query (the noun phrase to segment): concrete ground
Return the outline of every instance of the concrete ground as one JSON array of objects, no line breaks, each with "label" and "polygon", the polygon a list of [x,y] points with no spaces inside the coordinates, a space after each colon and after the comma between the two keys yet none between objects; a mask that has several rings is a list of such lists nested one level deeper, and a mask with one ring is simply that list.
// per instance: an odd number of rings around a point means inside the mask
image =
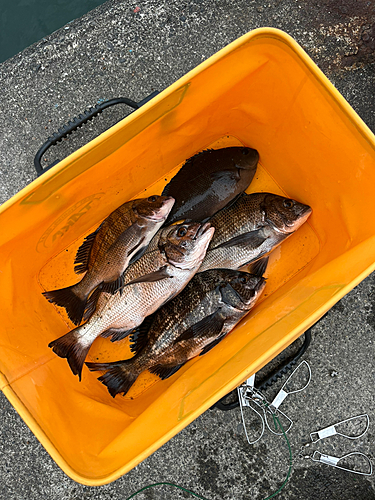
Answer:
[{"label": "concrete ground", "polygon": [[[281,28],[297,40],[374,132],[375,128],[375,2],[369,1],[322,0],[313,3],[291,0],[172,0],[168,2],[150,0],[128,3],[111,0],[0,65],[0,170],[1,174],[0,203],[5,201],[34,179],[33,156],[47,137],[70,118],[99,101],[124,95],[139,100],[155,89],[162,90],[211,55],[241,35],[257,27],[270,26]],[[248,446],[241,427],[239,409],[224,414],[217,410],[209,410],[135,469],[112,484],[96,488],[82,486],[69,479],[55,464],[4,397],[0,394],[0,498],[10,500],[32,499],[91,500],[124,500],[141,487],[153,482],[170,481],[191,489],[208,499],[264,499],[276,491],[285,479],[288,468],[288,451],[284,440],[269,433],[256,445]],[[371,420],[369,432],[353,444],[336,435],[316,448],[338,457],[355,449],[374,457],[375,418],[374,359],[375,304],[373,297],[375,278],[374,273],[337,304],[313,329],[313,345],[304,357],[311,365],[312,381],[308,389],[285,402],[285,409],[295,422],[290,438],[294,459],[292,475],[278,498],[287,500],[312,499],[375,500],[374,478],[350,474],[334,468],[299,458],[298,453],[310,432],[351,416],[368,412]],[[110,111],[92,122],[70,139],[57,147],[55,155],[60,158],[96,135],[122,117],[123,110]],[[169,487],[160,487],[137,495],[137,499],[165,499],[194,498]],[[266,396],[272,398],[277,390],[277,386],[267,389]]]}]

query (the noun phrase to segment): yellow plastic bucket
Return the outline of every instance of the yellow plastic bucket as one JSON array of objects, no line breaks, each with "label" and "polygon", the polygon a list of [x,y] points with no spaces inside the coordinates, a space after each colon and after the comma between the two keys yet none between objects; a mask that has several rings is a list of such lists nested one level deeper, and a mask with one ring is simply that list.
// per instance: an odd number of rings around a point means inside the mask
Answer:
[{"label": "yellow plastic bucket", "polygon": [[[0,338],[0,382],[2,391],[57,463],[71,478],[88,485],[100,485],[114,480],[134,467],[223,396],[264,365],[300,335],[375,268],[375,222],[374,213],[375,159],[374,136],[303,50],[286,34],[275,29],[266,28],[253,31],[229,45],[102,135],[61,162],[0,207],[0,288],[2,292]],[[59,358],[47,347],[49,342],[67,332],[72,326],[63,312],[46,301],[41,291],[70,285],[76,277],[72,271],[75,252],[84,237],[109,213],[122,203],[144,192],[157,194],[182,161],[209,146],[218,147],[237,143],[256,148],[260,154],[259,171],[249,190],[283,193],[311,206],[314,212],[308,222],[271,256],[267,288],[261,302],[222,343],[206,355],[190,362],[169,380],[161,381],[147,373],[142,375],[128,397],[111,398],[104,386],[85,367],[81,384],[72,374],[65,360]],[[103,360],[130,354],[125,340],[116,350],[107,339],[97,339],[89,357]]]}]

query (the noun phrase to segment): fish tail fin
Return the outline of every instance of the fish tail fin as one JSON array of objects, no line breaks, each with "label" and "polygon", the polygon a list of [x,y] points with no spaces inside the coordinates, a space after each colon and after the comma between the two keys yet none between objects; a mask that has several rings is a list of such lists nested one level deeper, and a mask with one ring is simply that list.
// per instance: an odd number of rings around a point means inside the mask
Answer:
[{"label": "fish tail fin", "polygon": [[118,394],[122,393],[124,395],[127,393],[136,380],[140,372],[135,369],[131,360],[130,360],[111,363],[86,363],[90,371],[105,371],[105,373],[98,378],[107,388],[112,397],[114,397]]},{"label": "fish tail fin", "polygon": [[86,307],[87,297],[82,298],[74,293],[74,289],[75,285],[69,287],[51,291],[43,292],[43,294],[49,302],[65,308],[67,312],[68,316],[72,322],[76,325],[80,324]]},{"label": "fish tail fin", "polygon": [[77,333],[77,328],[59,338],[49,343],[48,347],[52,348],[53,352],[62,358],[66,358],[73,374],[78,376],[80,381],[84,361],[92,344],[87,345],[80,343],[80,337]]}]

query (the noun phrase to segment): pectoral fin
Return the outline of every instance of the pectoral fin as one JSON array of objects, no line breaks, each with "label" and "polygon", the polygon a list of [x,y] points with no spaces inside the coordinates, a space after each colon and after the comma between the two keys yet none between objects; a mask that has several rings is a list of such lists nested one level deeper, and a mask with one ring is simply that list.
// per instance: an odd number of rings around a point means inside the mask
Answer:
[{"label": "pectoral fin", "polygon": [[145,245],[143,246],[138,248],[136,252],[131,258],[129,262],[128,267],[134,263],[135,261],[139,260],[146,251],[147,249],[147,245]]},{"label": "pectoral fin", "polygon": [[158,281],[164,279],[173,277],[168,273],[167,266],[163,266],[163,267],[156,271],[142,276],[131,281],[125,284],[125,286],[126,286],[137,283],[148,282],[153,282]]},{"label": "pectoral fin", "polygon": [[255,249],[265,242],[268,237],[263,235],[263,230],[259,229],[254,231],[248,232],[235,237],[213,248],[213,249],[222,248],[227,248],[242,245],[246,245],[247,247]]},{"label": "pectoral fin", "polygon": [[219,309],[203,319],[190,327],[186,330],[176,339],[174,343],[195,338],[204,336],[209,338],[211,337],[216,338],[221,332],[225,321],[222,316]]},{"label": "pectoral fin", "polygon": [[205,346],[199,355],[200,356],[204,355],[205,354],[211,350],[211,349],[217,345],[224,339],[225,335],[222,335],[209,344]]}]

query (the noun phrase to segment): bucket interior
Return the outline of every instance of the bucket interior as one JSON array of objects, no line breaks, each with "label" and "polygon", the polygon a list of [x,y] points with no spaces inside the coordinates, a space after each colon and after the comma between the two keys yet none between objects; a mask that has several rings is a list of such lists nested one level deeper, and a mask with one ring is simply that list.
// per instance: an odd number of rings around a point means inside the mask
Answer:
[{"label": "bucket interior", "polygon": [[[275,356],[323,314],[368,272],[375,259],[375,223],[373,215],[373,187],[375,183],[375,155],[372,136],[335,96],[327,83],[301,55],[289,38],[273,29],[243,39],[182,79],[156,99],[68,158],[5,205],[0,214],[1,289],[5,298],[1,302],[0,368],[5,380],[46,436],[44,445],[55,449],[61,458],[83,483],[100,484],[114,479],[131,468],[175,434],[214,402]],[[84,368],[82,382],[72,375],[66,360],[59,358],[46,346],[73,327],[62,309],[47,302],[40,292],[70,285],[79,280],[72,270],[75,254],[84,237],[94,230],[109,213],[129,199],[161,193],[164,186],[187,158],[209,147],[216,148],[242,144],[257,149],[260,155],[258,170],[248,192],[266,191],[287,196],[312,206],[313,212],[308,222],[271,254],[265,292],[258,304],[222,342],[205,356],[192,360],[168,380],[162,381],[147,372],[141,375],[127,396],[112,398],[94,374]],[[89,353],[90,360],[105,361],[130,357],[128,340],[113,344],[107,339],[97,339]]]},{"label": "bucket interior", "polygon": [[[319,240],[311,227],[306,223],[299,231],[294,234],[291,242],[287,241],[272,252],[266,275],[267,281],[267,287],[259,302],[261,302],[288,281],[306,266],[319,253]],[[38,278],[41,288],[41,292],[63,288],[81,280],[83,276],[77,276],[74,272],[74,261],[77,250],[85,237],[96,229],[96,225],[80,238],[49,260],[41,270]],[[131,358],[133,355],[130,350],[129,336],[121,341],[114,343],[106,338],[98,338],[90,350],[87,360],[105,362]],[[285,196],[289,195],[281,189],[263,166],[259,163],[256,175],[246,192],[269,192]],[[138,379],[127,394],[121,400],[131,400],[138,397],[161,379],[146,370]],[[147,197],[153,194],[161,194],[164,187],[182,166],[184,161],[179,166],[141,192],[136,197]],[[210,144],[207,149],[215,149],[236,146],[244,146],[235,137],[226,136]],[[69,330],[75,327],[68,317],[64,308],[51,305],[61,317]]]}]

